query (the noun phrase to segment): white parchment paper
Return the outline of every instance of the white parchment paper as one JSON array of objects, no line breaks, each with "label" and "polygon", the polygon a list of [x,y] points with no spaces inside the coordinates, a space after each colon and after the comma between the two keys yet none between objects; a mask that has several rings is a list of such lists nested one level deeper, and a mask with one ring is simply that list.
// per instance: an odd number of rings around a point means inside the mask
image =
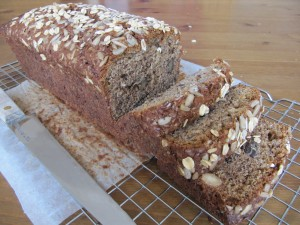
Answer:
[{"label": "white parchment paper", "polygon": [[30,153],[22,143],[18,140],[10,129],[4,124],[0,122],[0,135],[1,139],[0,144],[0,171],[7,180],[15,192],[19,200],[24,211],[33,224],[48,225],[54,225],[58,224],[78,210],[80,207],[73,199],[60,185],[38,160],[30,154]]}]

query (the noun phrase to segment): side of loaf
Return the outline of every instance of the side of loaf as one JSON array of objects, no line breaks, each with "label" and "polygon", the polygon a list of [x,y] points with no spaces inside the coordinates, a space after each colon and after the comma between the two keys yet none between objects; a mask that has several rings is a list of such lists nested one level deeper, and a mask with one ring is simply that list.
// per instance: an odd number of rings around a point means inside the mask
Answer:
[{"label": "side of loaf", "polygon": [[188,180],[182,173],[180,169],[176,168],[177,163],[175,159],[167,162],[163,159],[158,158],[157,162],[160,169],[172,178],[179,187],[189,194],[202,206],[212,214],[218,218],[225,224],[236,224],[253,215],[257,208],[262,205],[265,199],[272,196],[272,188],[282,173],[288,155],[291,135],[290,131],[288,127],[261,119],[260,123],[253,132],[251,136],[247,137],[247,142],[242,146],[238,152],[230,156],[224,161],[216,166],[213,170],[206,173],[199,174],[195,173]]}]

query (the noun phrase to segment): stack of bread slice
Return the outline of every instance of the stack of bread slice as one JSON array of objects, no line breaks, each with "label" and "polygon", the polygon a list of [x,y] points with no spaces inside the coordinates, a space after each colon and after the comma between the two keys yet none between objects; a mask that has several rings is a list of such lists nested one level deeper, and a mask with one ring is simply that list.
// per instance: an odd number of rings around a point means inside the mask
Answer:
[{"label": "stack of bread slice", "polygon": [[129,147],[137,154],[150,154],[156,157],[159,168],[171,177],[183,189],[201,205],[226,224],[235,224],[252,215],[265,199],[272,195],[272,187],[282,172],[290,149],[290,129],[286,126],[272,123],[261,118],[263,110],[261,94],[256,88],[240,85],[231,88],[233,74],[228,63],[220,59],[214,60],[213,64],[191,76],[179,80],[179,71],[182,48],[180,44],[180,32],[174,27],[150,17],[145,18],[115,11],[100,5],[71,4],[55,4],[31,10],[1,27],[0,31],[14,51],[28,77],[35,81],[96,125],[100,129],[112,135],[119,142]]}]

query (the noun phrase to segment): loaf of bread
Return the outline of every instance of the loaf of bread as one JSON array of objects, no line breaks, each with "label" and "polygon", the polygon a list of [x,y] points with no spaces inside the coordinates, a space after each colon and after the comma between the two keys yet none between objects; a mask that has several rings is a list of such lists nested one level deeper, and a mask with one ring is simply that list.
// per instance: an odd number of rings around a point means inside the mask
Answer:
[{"label": "loaf of bread", "polygon": [[263,109],[261,95],[257,89],[241,85],[231,88],[233,74],[227,62],[217,58],[211,66],[179,81],[179,72],[181,52],[180,33],[176,28],[150,17],[144,18],[106,8],[100,5],[71,4],[55,4],[31,10],[0,27],[0,33],[5,37],[28,76],[105,132],[110,134],[137,154],[156,156],[160,169],[168,174],[180,186],[210,212],[217,216],[226,224],[234,224],[251,215],[260,204],[263,199],[270,196],[270,189],[282,171],[289,149],[290,130],[285,126],[270,123],[265,120],[259,121]]},{"label": "loaf of bread", "polygon": [[141,104],[146,100],[169,88],[178,79],[181,52],[180,39],[180,33],[176,28],[150,17],[144,18],[106,8],[100,5],[72,4],[55,4],[31,10],[1,27],[1,32],[16,55],[27,75],[69,105],[93,121],[101,121],[101,128],[118,137],[118,133],[114,128],[114,124],[120,117]]},{"label": "loaf of bread", "polygon": [[179,63],[181,52],[180,35],[177,29],[152,18],[143,18],[118,12],[98,5],[94,6],[79,4],[55,4],[50,6],[35,9],[15,19],[2,28],[2,32],[11,46],[27,75],[84,116],[103,130],[117,138],[118,141],[137,152],[153,154],[157,146],[152,144],[151,136],[162,136],[198,118],[201,105],[206,109],[220,97],[224,97],[232,81],[232,73],[227,63],[220,59],[216,59],[213,64],[193,77],[189,77],[174,85],[179,75]]},{"label": "loaf of bread", "polygon": [[[247,137],[247,142],[242,146],[238,152],[230,156],[226,160],[219,164],[211,171],[201,174],[193,170],[199,161],[186,161],[177,169],[178,163],[174,157],[172,161],[167,161],[163,158],[158,160],[158,164],[159,168],[171,177],[180,188],[184,189],[186,193],[190,194],[195,200],[209,212],[218,218],[225,224],[237,224],[243,219],[251,217],[258,207],[262,205],[265,199],[272,196],[272,188],[283,171],[290,148],[290,143],[291,133],[289,128],[281,124],[276,124],[261,118],[261,121],[250,137]],[[182,173],[183,167],[193,173],[191,177],[187,177]]]},{"label": "loaf of bread", "polygon": [[[184,161],[195,161],[195,169],[199,174],[209,170],[213,170],[216,165],[224,160],[225,158],[239,150],[241,146],[245,144],[246,138],[253,131],[257,124],[261,114],[262,108],[261,94],[257,89],[243,85],[239,85],[231,88],[228,94],[213,107],[212,111],[203,117],[199,117],[193,124],[179,129],[168,135],[166,135],[162,141],[163,149],[157,152],[156,157],[166,162],[175,161],[180,164]],[[182,169],[182,173],[187,177],[191,178],[191,173],[187,170]]]}]

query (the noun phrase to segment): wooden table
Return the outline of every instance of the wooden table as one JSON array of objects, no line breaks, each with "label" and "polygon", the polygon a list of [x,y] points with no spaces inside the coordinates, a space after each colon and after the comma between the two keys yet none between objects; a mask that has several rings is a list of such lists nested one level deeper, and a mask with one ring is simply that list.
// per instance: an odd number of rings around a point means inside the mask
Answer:
[{"label": "wooden table", "polygon": [[[178,0],[172,0],[164,1],[160,0],[108,1],[98,1],[79,1],[82,2],[99,3],[115,9],[143,16],[155,17],[179,28],[182,33],[182,41],[185,51],[184,59],[203,65],[209,65],[214,57],[220,57],[226,59],[231,65],[236,77],[256,86],[268,91],[275,99],[284,98],[300,101],[300,25],[300,1],[296,0],[221,0],[205,0],[201,1],[191,0],[182,1]],[[21,208],[12,190],[4,178],[0,175],[0,224],[31,224]],[[0,24],[8,21],[12,18],[32,8],[52,3],[52,0],[13,0],[0,2]],[[15,57],[3,40],[0,38],[0,65],[13,61]],[[59,3],[68,1],[55,1]]]}]

